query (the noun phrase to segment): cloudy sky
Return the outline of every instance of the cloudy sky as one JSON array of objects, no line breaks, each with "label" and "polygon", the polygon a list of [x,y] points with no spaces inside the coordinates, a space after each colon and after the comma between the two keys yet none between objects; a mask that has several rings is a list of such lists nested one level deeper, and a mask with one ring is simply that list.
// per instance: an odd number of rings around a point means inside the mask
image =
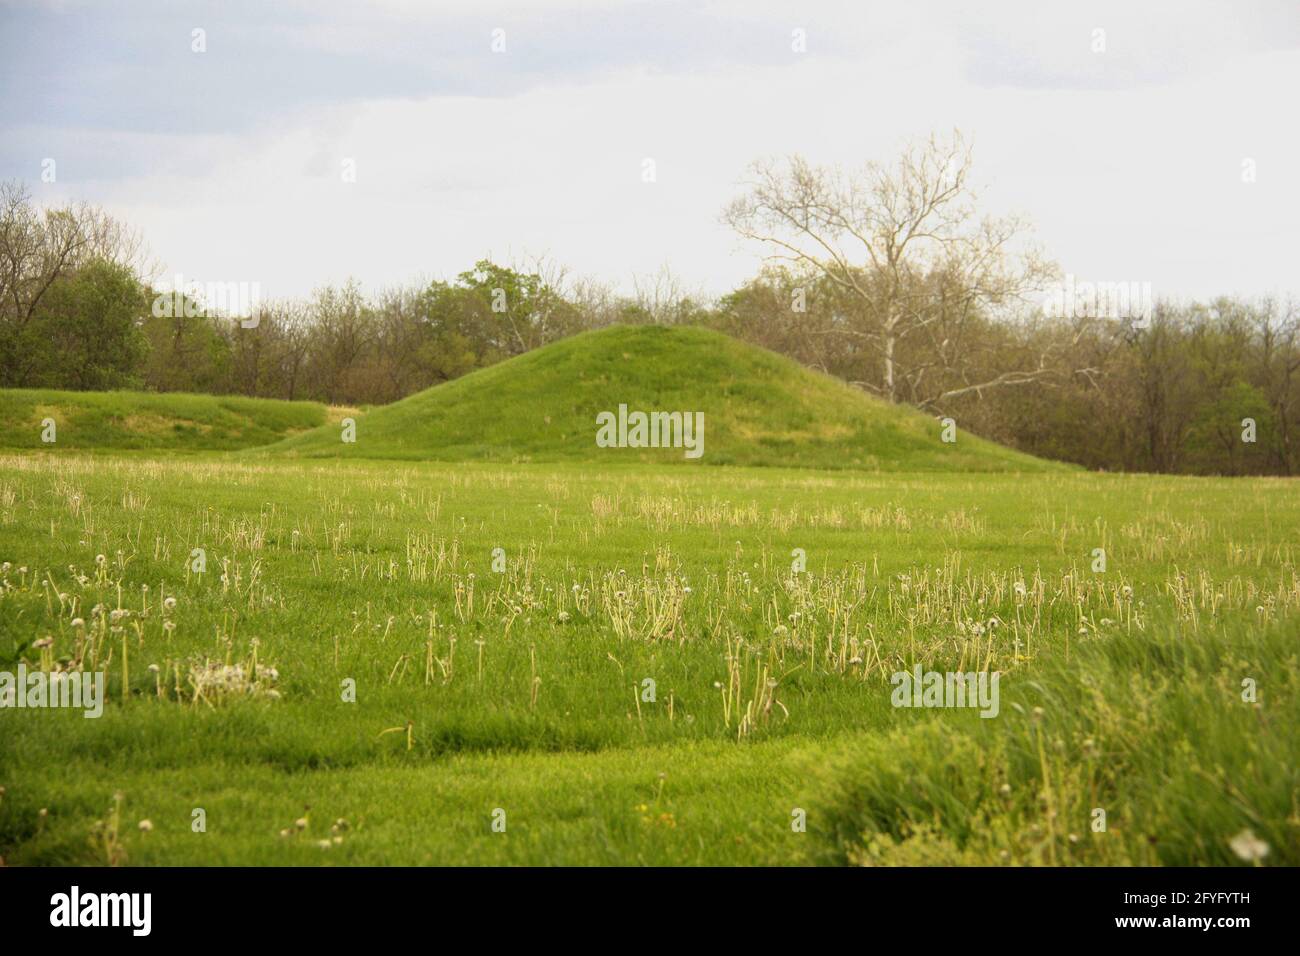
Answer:
[{"label": "cloudy sky", "polygon": [[[1300,3],[1273,2],[968,3],[540,0],[457,0],[142,2],[0,2],[0,178],[23,180],[42,204],[81,198],[100,203],[141,230],[158,262],[192,280],[259,281],[266,296],[293,295],[352,276],[368,289],[455,274],[485,255],[507,262],[542,254],[622,288],[666,265],[690,287],[724,292],[755,272],[758,257],[718,223],[718,215],[754,158],[798,152],[817,162],[851,164],[894,156],[905,139],[957,127],[971,136],[986,210],[1027,214],[1046,250],[1080,279],[1148,281],[1159,296],[1300,292],[1300,128],[1293,116],[1300,85]],[[55,160],[55,183],[41,181],[45,160]],[[806,53],[792,49],[796,29],[806,32]],[[643,182],[644,160],[654,160],[656,182]]]}]

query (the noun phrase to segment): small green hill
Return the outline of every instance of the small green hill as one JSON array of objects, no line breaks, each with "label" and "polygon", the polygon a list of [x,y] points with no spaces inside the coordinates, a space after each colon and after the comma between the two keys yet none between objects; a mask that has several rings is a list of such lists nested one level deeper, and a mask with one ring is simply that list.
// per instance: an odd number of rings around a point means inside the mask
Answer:
[{"label": "small green hill", "polygon": [[[356,416],[355,443],[346,443],[337,424],[295,436],[257,453],[295,456],[403,459],[523,461],[668,462],[889,470],[1033,471],[1061,467],[960,432],[955,443],[942,443],[938,420],[919,411],[878,401],[832,377],[813,372],[791,360],[707,329],[681,327],[619,326],[575,336]],[[703,412],[705,425],[703,457],[689,462],[682,448],[597,447],[597,414],[618,411],[621,404],[630,411]]]},{"label": "small green hill", "polygon": [[[243,449],[273,443],[289,435],[325,425],[331,419],[331,409],[320,403],[173,393],[115,392],[83,392],[48,390],[0,389],[0,447],[49,449],[166,450],[187,451]],[[55,442],[42,442],[43,422],[53,419]]]}]

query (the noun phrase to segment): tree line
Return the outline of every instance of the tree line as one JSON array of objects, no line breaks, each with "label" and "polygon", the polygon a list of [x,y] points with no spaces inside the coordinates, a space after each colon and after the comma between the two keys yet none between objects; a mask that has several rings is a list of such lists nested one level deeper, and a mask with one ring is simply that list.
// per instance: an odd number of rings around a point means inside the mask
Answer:
[{"label": "tree line", "polygon": [[1115,316],[1095,307],[1049,312],[1028,297],[1060,277],[1058,268],[1022,239],[1023,222],[979,216],[969,184],[969,152],[958,135],[912,145],[896,163],[847,174],[800,161],[756,165],[745,193],[723,211],[723,220],[770,253],[760,273],[727,295],[710,298],[683,288],[667,271],[637,281],[631,296],[569,274],[549,260],[502,265],[484,259],[451,280],[416,283],[366,296],[355,282],[326,286],[304,299],[256,302],[244,316],[225,315],[189,294],[159,296],[139,236],[92,205],[39,208],[19,183],[0,184],[0,387],[84,389],[136,389],[314,400],[348,406],[380,405],[582,331],[620,323],[692,324],[710,327],[783,354],[874,395],[956,420],[960,428],[1028,452],[1100,469],[1205,474],[1296,474],[1300,463],[1295,411],[1300,405],[1300,312],[1294,303],[1224,297],[1210,302],[1153,301],[1142,315]]}]

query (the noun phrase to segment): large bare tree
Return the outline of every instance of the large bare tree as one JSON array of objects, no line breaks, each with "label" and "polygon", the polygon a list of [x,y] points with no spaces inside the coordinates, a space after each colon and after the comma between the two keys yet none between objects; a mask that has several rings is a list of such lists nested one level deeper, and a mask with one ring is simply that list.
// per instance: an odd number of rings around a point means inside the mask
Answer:
[{"label": "large bare tree", "polygon": [[832,328],[816,332],[857,339],[877,357],[880,380],[859,382],[893,401],[905,400],[931,408],[968,393],[1040,380],[1058,372],[1051,355],[1040,355],[1012,370],[989,371],[989,363],[979,360],[978,329],[997,317],[1014,312],[1058,273],[1027,241],[1028,226],[1021,218],[979,216],[971,183],[971,150],[959,133],[910,144],[892,166],[870,163],[854,174],[812,165],[800,157],[754,163],[747,192],[724,209],[723,219],[743,237],[763,244],[769,264],[828,280],[843,305]]}]

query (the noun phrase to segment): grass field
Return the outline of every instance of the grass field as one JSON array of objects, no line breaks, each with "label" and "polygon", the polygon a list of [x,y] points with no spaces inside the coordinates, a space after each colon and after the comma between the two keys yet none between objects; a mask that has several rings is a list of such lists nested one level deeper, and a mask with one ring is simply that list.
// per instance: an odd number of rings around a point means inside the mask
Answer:
[{"label": "grass field", "polygon": [[[13,453],[0,458],[0,666],[106,671],[108,701],[99,720],[71,710],[0,709],[0,853],[9,864],[720,863],[1235,864],[1266,843],[1265,865],[1300,862],[1300,704],[1296,695],[1299,498],[1291,481],[1188,479],[1079,473],[893,473],[637,464],[369,461]],[[1000,713],[891,707],[890,674],[919,664],[935,669],[1002,672]],[[793,549],[806,550],[806,571],[792,571]],[[194,549],[204,549],[206,572],[193,572]],[[1106,570],[1093,571],[1095,548],[1105,549]]]}]

